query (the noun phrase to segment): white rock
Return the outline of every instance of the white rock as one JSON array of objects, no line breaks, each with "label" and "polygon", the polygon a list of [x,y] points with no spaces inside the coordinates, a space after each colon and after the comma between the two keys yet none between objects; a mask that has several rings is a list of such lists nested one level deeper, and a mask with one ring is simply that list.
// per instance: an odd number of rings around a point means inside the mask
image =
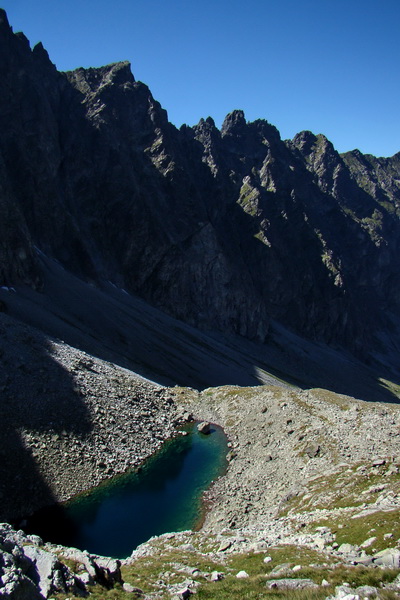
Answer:
[{"label": "white rock", "polygon": [[25,546],[23,549],[25,556],[29,558],[32,564],[32,568],[26,574],[30,576],[32,570],[32,580],[37,579],[37,584],[41,593],[46,598],[51,590],[53,581],[54,573],[58,565],[58,561],[55,555],[33,546]]},{"label": "white rock", "polygon": [[216,571],[212,571],[210,578],[210,580],[216,582],[214,581],[219,581],[223,579],[224,575],[223,573]]},{"label": "white rock", "polygon": [[395,568],[400,568],[400,550],[393,548],[388,548],[381,551],[374,555],[374,563],[378,565],[383,566]]},{"label": "white rock", "polygon": [[199,432],[205,434],[209,434],[210,432],[210,427],[211,427],[210,423],[205,421],[206,422],[202,422],[197,425],[197,428]]},{"label": "white rock", "polygon": [[268,556],[266,556],[263,560],[264,563],[267,564],[272,561],[272,557]]},{"label": "white rock", "polygon": [[353,554],[357,552],[358,551],[358,547],[350,544],[348,543],[342,543],[337,550],[338,553],[345,554]]},{"label": "white rock", "polygon": [[375,537],[371,537],[364,541],[360,546],[361,548],[365,548],[369,547],[375,542],[377,538]]},{"label": "white rock", "polygon": [[219,547],[217,551],[218,552],[223,552],[230,548],[232,544],[229,540],[228,542],[222,542]]},{"label": "white rock", "polygon": [[246,571],[242,570],[236,574],[236,578],[240,579],[244,579],[249,577],[248,573]]}]

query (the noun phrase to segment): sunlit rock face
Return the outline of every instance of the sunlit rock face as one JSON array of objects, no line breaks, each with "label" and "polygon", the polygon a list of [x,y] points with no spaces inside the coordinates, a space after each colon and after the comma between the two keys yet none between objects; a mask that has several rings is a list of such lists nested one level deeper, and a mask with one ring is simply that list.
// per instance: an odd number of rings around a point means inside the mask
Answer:
[{"label": "sunlit rock face", "polygon": [[400,315],[399,214],[400,158],[378,159],[353,151],[341,156],[324,136],[302,131],[291,141],[282,141],[276,128],[263,119],[249,123],[240,109],[228,114],[220,131],[210,117],[195,126],[176,129],[144,83],[135,81],[128,62],[59,74],[40,43],[32,51],[25,36],[13,33],[3,10],[0,16],[0,283],[7,286],[24,283],[40,289],[42,277],[37,257],[40,252],[58,260],[65,269],[98,286],[104,279],[140,296],[170,314],[203,329],[234,333],[262,342],[267,339],[271,318],[304,336],[345,347],[362,357],[373,346],[375,334],[388,331],[395,344],[395,325]]}]

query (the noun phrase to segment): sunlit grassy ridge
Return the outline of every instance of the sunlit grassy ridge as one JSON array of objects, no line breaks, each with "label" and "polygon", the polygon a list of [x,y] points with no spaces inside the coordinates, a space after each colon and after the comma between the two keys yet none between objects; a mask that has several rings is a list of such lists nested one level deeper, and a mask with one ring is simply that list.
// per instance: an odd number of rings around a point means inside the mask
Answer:
[{"label": "sunlit grassy ridge", "polygon": [[[327,559],[326,554],[311,549],[294,546],[279,546],[268,549],[268,555],[272,560],[265,565],[264,561],[265,553],[226,554],[200,552],[205,540],[194,535],[192,539],[193,550],[189,551],[173,545],[175,542],[153,541],[153,555],[136,559],[133,564],[122,568],[123,580],[142,590],[144,596],[165,599],[176,596],[176,592],[183,588],[190,582],[199,599],[214,599],[227,600],[231,598],[255,600],[266,598],[286,598],[290,600],[321,600],[334,593],[335,587],[346,582],[353,588],[366,585],[380,588],[381,583],[391,583],[400,572],[400,569],[371,569],[361,566],[344,566],[334,559]],[[320,587],[314,589],[290,590],[269,589],[268,584],[283,576],[293,579],[309,579]],[[111,591],[95,585],[91,590],[91,597],[96,600],[107,599],[117,600],[136,596],[125,592],[120,585]],[[380,592],[380,599],[393,600],[399,596],[395,593],[388,590]],[[214,570],[222,575],[221,581],[210,581],[210,575]],[[250,576],[245,579],[237,579],[236,574],[243,569]],[[58,594],[56,599],[65,600],[72,595]]]}]

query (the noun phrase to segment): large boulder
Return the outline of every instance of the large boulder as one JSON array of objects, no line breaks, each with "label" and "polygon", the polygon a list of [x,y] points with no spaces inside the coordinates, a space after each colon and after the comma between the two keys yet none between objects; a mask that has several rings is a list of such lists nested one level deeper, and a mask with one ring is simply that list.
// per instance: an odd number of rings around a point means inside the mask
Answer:
[{"label": "large boulder", "polygon": [[375,554],[373,558],[373,562],[378,565],[391,568],[400,568],[400,550],[393,548],[387,548]]},{"label": "large boulder", "polygon": [[18,567],[16,559],[10,554],[0,550],[0,598],[12,600],[43,600],[43,596],[32,580],[23,573],[22,569]]},{"label": "large boulder", "polygon": [[282,578],[284,579],[279,579],[271,581],[266,584],[269,589],[293,589],[293,590],[309,588],[316,588],[319,586],[310,579]]},{"label": "large boulder", "polygon": [[197,425],[197,428],[199,432],[205,434],[209,434],[210,432],[210,428],[211,426],[209,422],[202,422]]}]

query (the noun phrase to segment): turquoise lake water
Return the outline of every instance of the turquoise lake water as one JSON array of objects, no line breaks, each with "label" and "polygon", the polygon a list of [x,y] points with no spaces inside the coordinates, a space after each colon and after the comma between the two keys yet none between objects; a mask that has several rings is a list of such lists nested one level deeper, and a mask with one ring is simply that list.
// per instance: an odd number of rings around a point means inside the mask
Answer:
[{"label": "turquoise lake water", "polygon": [[134,472],[119,476],[64,505],[41,510],[28,520],[27,532],[40,535],[46,541],[84,549],[92,553],[121,558],[130,555],[133,549],[153,536],[168,532],[192,529],[201,521],[202,511],[201,496],[215,478],[223,474],[226,468],[227,438],[220,428],[212,426],[210,435],[200,434],[194,424],[187,427],[188,435],[180,436],[166,442],[158,453],[146,461],[140,472]]}]

